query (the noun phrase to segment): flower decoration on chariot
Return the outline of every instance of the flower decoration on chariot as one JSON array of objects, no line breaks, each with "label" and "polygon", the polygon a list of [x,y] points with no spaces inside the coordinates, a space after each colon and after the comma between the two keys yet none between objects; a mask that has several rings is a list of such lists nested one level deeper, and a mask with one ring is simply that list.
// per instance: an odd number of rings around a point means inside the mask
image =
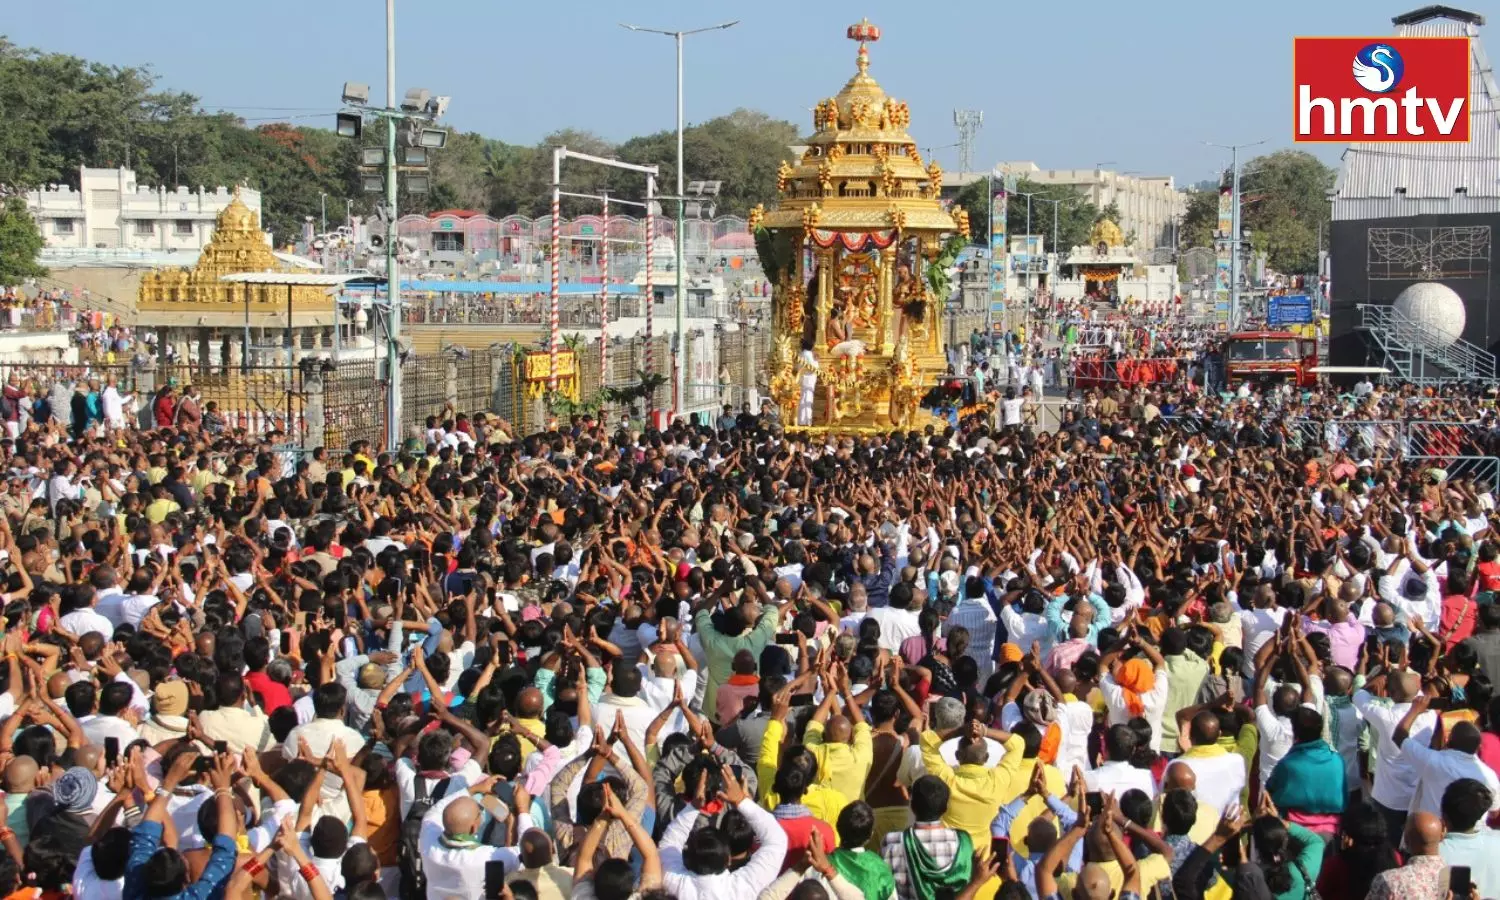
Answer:
[{"label": "flower decoration on chariot", "polygon": [[793,168],[788,162],[782,161],[777,170],[777,188],[778,192],[785,192],[788,185],[793,174]]}]

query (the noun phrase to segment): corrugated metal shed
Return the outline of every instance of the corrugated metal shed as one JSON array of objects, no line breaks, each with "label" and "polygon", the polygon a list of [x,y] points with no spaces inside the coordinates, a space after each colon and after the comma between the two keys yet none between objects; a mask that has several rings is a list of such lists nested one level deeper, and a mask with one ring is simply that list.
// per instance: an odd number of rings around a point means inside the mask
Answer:
[{"label": "corrugated metal shed", "polygon": [[1435,5],[1393,19],[1398,37],[1468,36],[1471,40],[1470,143],[1352,144],[1345,151],[1333,192],[1332,218],[1336,221],[1437,214],[1500,213],[1500,94],[1490,62],[1478,34],[1484,19],[1478,15]]}]

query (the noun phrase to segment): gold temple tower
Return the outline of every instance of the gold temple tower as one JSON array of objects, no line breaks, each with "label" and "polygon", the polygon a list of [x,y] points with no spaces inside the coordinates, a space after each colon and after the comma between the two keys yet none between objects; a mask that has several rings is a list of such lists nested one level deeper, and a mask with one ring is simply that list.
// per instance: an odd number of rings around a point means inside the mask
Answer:
[{"label": "gold temple tower", "polygon": [[346,278],[290,271],[276,256],[261,231],[258,215],[243,203],[237,190],[234,199],[217,215],[214,236],[192,269],[178,267],[154,270],[141,278],[137,302],[136,324],[158,330],[158,348],[164,353],[169,342],[181,347],[178,356],[185,362],[196,356],[196,368],[203,372],[210,370],[210,345],[219,349],[219,364],[227,369],[250,357],[250,333],[269,330],[279,333],[291,332],[299,350],[330,346],[336,306],[328,288]]},{"label": "gold temple tower", "polygon": [[887,96],[869,72],[868,43],[879,40],[880,30],[866,20],[849,28],[846,36],[859,42],[855,73],[836,96],[820,101],[813,110],[814,131],[799,162],[782,164],[777,177],[778,202],[773,210],[752,209],[749,225],[773,290],[774,338],[769,390],[787,425],[844,431],[872,431],[917,425],[919,400],[946,369],[942,324],[949,264],[968,233],[968,216],[961,208],[946,209],[939,201],[943,172],[935,162],[925,166],[915,141],[907,132],[911,117],[906,103]]}]

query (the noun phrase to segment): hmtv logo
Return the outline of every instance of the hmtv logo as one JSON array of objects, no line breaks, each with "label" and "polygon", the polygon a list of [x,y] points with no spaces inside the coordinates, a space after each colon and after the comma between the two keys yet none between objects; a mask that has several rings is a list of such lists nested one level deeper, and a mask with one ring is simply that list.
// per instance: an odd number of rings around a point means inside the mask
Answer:
[{"label": "hmtv logo", "polygon": [[1468,37],[1294,37],[1294,142],[1468,142],[1470,138],[1470,50]]}]

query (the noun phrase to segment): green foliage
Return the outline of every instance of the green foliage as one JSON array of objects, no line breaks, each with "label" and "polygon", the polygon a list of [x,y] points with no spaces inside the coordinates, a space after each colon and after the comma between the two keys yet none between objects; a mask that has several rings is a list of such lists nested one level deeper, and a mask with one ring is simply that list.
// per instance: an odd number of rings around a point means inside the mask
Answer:
[{"label": "green foliage", "polygon": [[1335,172],[1311,154],[1297,150],[1283,150],[1250,160],[1241,174],[1241,216],[1243,227],[1250,230],[1252,246],[1258,252],[1267,253],[1269,266],[1279,272],[1291,274],[1311,274],[1317,271],[1320,232],[1328,232],[1331,210],[1327,195],[1334,182]]},{"label": "green foliage", "polygon": [[[772,119],[762,113],[744,109],[684,129],[685,180],[721,180],[722,186],[716,213],[745,215],[751,207],[774,196],[777,169],[781,161],[791,158],[790,145],[797,141],[797,131],[792,123]],[[659,166],[657,194],[674,194],[676,181],[676,134],[674,129],[632,138],[615,146],[592,132],[569,129],[550,134],[535,147],[493,147],[488,173],[491,188],[489,212],[497,217],[517,213],[534,217],[550,214],[551,152],[560,145],[585,153]],[[641,200],[645,192],[641,175],[571,162],[564,169],[563,180],[569,191],[596,194],[606,191],[624,199]],[[564,216],[599,212],[598,201],[562,198]],[[676,216],[675,204],[670,201],[663,203],[663,214]]]},{"label": "green foliage", "polygon": [[27,279],[46,275],[48,270],[34,262],[43,246],[43,239],[22,198],[12,196],[0,206],[0,285],[15,285]]},{"label": "green foliage", "polygon": [[[263,192],[263,226],[283,242],[299,234],[306,217],[319,221],[325,200],[330,225],[343,221],[347,200],[356,214],[368,214],[376,197],[360,189],[357,164],[360,142],[341,139],[327,129],[246,120],[227,113],[206,111],[190,93],[158,90],[149,68],[111,66],[66,55],[21,48],[0,38],[0,185],[24,191],[48,183],[77,184],[79,166],[132,165],[141,185],[229,186],[243,183]],[[451,133],[447,147],[433,155],[431,193],[397,197],[401,210],[428,213],[447,208],[477,209],[495,215],[519,213],[538,217],[550,213],[551,151],[557,146],[659,166],[658,193],[675,192],[676,139],[673,130],[636,137],[616,145],[586,131],[563,130],[530,147],[512,145],[470,133]],[[776,169],[798,138],[796,126],[748,109],[738,111],[685,129],[686,178],[722,180],[718,213],[744,215],[752,206],[774,196]],[[592,194],[606,190],[624,199],[641,200],[645,190],[640,175],[575,163],[563,172],[568,189]],[[598,202],[566,199],[564,214],[598,213]],[[383,143],[384,126],[371,125],[363,144]],[[673,216],[675,206],[668,200],[663,211]]]},{"label": "green foliage", "polygon": [[928,289],[935,300],[940,303],[947,301],[952,293],[950,269],[956,264],[957,258],[968,242],[968,237],[964,235],[952,235],[944,243],[936,258],[927,264],[924,273]]},{"label": "green foliage", "polygon": [[599,394],[602,402],[630,406],[637,402],[654,396],[657,390],[667,383],[667,378],[659,373],[647,373],[642,370],[637,372],[638,381],[634,384],[622,387],[604,387]]},{"label": "green foliage", "polygon": [[963,186],[954,197],[954,204],[962,207],[969,212],[969,232],[967,236],[972,243],[987,244],[989,236],[990,218],[990,210],[989,181],[976,181]]},{"label": "green foliage", "polygon": [[575,401],[560,392],[550,392],[545,396],[545,401],[550,412],[559,418],[566,419],[575,416],[593,416],[598,414],[603,405],[604,401],[601,396]]},{"label": "green foliage", "polygon": [[1197,190],[1189,192],[1186,212],[1179,228],[1179,249],[1214,246],[1214,232],[1217,227],[1218,215],[1219,194],[1217,190]]},{"label": "green foliage", "polygon": [[800,232],[788,229],[774,231],[764,228],[757,228],[754,235],[755,244],[760,263],[767,279],[772,285],[779,284],[783,276],[790,273],[796,264],[796,256],[800,239]]},{"label": "green foliage", "polygon": [[[1069,186],[1044,184],[1021,178],[1009,200],[1006,217],[1007,233],[1012,236],[1027,234],[1027,201],[1023,193],[1038,193],[1037,197],[1032,198],[1031,233],[1042,235],[1049,251],[1061,250],[1065,252],[1085,243],[1092,228],[1102,218],[1109,217],[1118,224],[1120,211],[1112,204],[1102,210],[1088,200],[1082,191]],[[990,184],[981,180],[965,186],[956,194],[954,202],[970,212],[970,241],[987,245],[989,238]],[[1061,200],[1056,212],[1056,244],[1054,248],[1054,204],[1041,201],[1045,198]]]}]

